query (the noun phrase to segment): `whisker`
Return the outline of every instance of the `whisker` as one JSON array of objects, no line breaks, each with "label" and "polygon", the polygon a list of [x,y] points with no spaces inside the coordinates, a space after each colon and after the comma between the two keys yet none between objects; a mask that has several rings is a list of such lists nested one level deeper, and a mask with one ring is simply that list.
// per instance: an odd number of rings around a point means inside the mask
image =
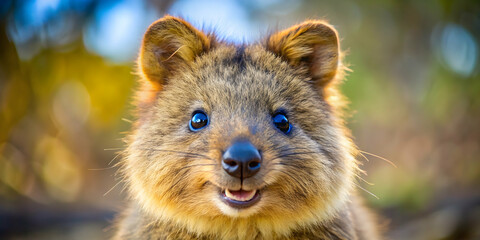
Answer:
[{"label": "whisker", "polygon": [[359,176],[361,175],[356,174],[354,175],[365,183],[371,186],[376,185],[373,183],[371,183],[361,177]]},{"label": "whisker", "polygon": [[362,187],[355,183],[352,183],[362,190],[374,197],[378,200],[380,199],[380,198],[371,192]]},{"label": "whisker", "polygon": [[[178,180],[172,185],[168,187],[168,189],[162,194],[164,195],[172,191],[178,184],[183,181],[185,176],[188,172],[189,174],[193,173],[196,174],[194,173],[209,172],[211,171],[204,171],[198,170],[200,171],[195,171],[191,172],[185,171],[182,172],[181,176],[177,176],[178,174],[175,176]],[[186,169],[181,169],[184,170]]]},{"label": "whisker", "polygon": [[303,195],[307,195],[308,192],[306,188],[302,182],[298,180],[298,179],[294,174],[293,176],[290,172],[284,171],[280,169],[273,169],[269,171],[278,171],[284,174],[297,184],[299,188],[301,188]]},{"label": "whisker", "polygon": [[300,183],[302,182],[298,181],[297,177],[291,173],[287,171],[285,171],[281,169],[273,169],[269,171],[278,171],[286,175],[296,182],[296,183]]},{"label": "whisker", "polygon": [[198,166],[202,166],[217,165],[215,164],[191,164],[193,165],[188,165],[181,167],[183,168],[178,169],[178,171],[174,176],[173,178],[178,180],[166,190],[168,191],[165,191],[164,195],[169,192],[177,185],[183,180],[184,180],[185,176],[188,172],[190,174],[192,173],[211,172],[211,171],[204,170],[188,171],[191,167]]},{"label": "whisker", "polygon": [[109,193],[122,182],[120,181],[118,182],[104,194],[102,195],[105,196]]},{"label": "whisker", "polygon": [[214,161],[216,160],[208,156],[202,154],[196,153],[186,152],[174,150],[161,149],[147,148],[141,148],[144,150],[158,151],[163,152],[168,152],[182,154],[189,156],[194,156],[207,159],[208,160]]},{"label": "whisker", "polygon": [[360,150],[359,153],[368,163],[369,161],[369,160]]},{"label": "whisker", "polygon": [[185,45],[180,46],[177,50],[176,50],[166,59],[161,62],[166,62],[167,61],[175,55],[181,48],[185,47]]},{"label": "whisker", "polygon": [[104,151],[114,151],[121,150],[124,148],[105,148]]},{"label": "whisker", "polygon": [[311,151],[313,152],[296,152],[284,154],[277,156],[271,159],[271,161],[272,161],[283,158],[295,155],[310,154],[319,153],[317,152]]},{"label": "whisker", "polygon": [[286,146],[275,146],[271,148],[268,150],[273,151],[280,150],[280,152],[287,152],[297,150],[309,150],[308,148],[298,147],[294,147],[282,149],[283,148]]},{"label": "whisker", "polygon": [[188,165],[184,166],[181,168],[180,169],[180,170],[187,169],[192,167],[201,166],[214,166],[218,164],[194,164],[192,165]]},{"label": "whisker", "polygon": [[312,154],[317,153],[319,152],[312,151],[310,152],[296,152],[284,154],[279,156],[280,157],[285,157],[293,155],[309,154]]},{"label": "whisker", "polygon": [[122,153],[123,152],[118,152],[120,153],[117,153],[114,157],[108,164],[108,165],[112,164],[112,162],[116,160]]},{"label": "whisker", "polygon": [[383,160],[388,163],[392,165],[393,167],[398,168],[393,162],[385,158],[371,153],[364,151],[360,150],[360,153],[364,153],[369,155],[380,159]]},{"label": "whisker", "polygon": [[288,166],[293,167],[299,169],[307,169],[314,170],[314,168],[306,166],[299,166],[294,164],[290,164],[283,162],[275,162],[277,163],[272,163],[272,165],[276,166],[274,165]]},{"label": "whisker", "polygon": [[133,123],[133,121],[125,118],[120,119],[128,123]]},{"label": "whisker", "polygon": [[100,168],[96,168],[86,169],[89,171],[100,171],[112,169],[116,167],[117,166],[109,166],[111,167]]},{"label": "whisker", "polygon": [[194,174],[197,173],[202,173],[207,172],[205,173],[209,173],[212,171],[204,170],[195,170],[197,171],[193,171],[189,172]]}]

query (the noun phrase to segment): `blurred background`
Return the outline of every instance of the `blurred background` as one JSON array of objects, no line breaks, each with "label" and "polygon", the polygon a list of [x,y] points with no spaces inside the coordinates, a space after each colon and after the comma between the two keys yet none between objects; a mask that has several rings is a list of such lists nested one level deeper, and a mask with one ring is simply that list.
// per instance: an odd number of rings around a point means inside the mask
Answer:
[{"label": "blurred background", "polygon": [[387,0],[324,0],[320,1],[308,0],[217,0],[211,1],[189,0],[152,1],[126,0],[113,1],[75,0],[1,0],[0,8],[0,239],[106,239],[113,233],[108,229],[115,212],[125,206],[126,195],[116,173],[117,154],[123,147],[122,138],[130,128],[132,91],[136,85],[134,62],[142,35],[150,23],[167,13],[185,18],[197,27],[215,31],[232,43],[254,42],[273,29],[280,29],[310,18],[325,18],[337,28],[342,39],[342,47],[347,53],[345,60],[352,70],[341,89],[350,100],[348,122],[358,146],[366,157],[359,156],[366,174],[358,184],[369,205],[382,215],[382,225],[388,226],[387,236],[392,239],[480,239],[480,73],[479,54],[480,32],[480,2],[463,0]]}]

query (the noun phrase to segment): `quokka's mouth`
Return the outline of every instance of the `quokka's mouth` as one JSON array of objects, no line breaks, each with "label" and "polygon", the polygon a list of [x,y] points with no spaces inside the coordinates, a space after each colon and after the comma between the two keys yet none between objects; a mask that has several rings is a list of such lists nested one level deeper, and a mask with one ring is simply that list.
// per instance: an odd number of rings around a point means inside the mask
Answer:
[{"label": "quokka's mouth", "polygon": [[224,202],[228,205],[234,208],[240,209],[249,207],[253,205],[259,201],[261,196],[259,190],[253,190],[247,191],[242,189],[235,191],[229,189],[225,189],[225,190],[221,192],[221,197]]}]

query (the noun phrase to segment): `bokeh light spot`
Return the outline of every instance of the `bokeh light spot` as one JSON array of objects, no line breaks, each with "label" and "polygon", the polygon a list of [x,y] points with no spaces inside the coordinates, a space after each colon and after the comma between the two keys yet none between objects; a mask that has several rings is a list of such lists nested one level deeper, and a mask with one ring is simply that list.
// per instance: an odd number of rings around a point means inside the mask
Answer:
[{"label": "bokeh light spot", "polygon": [[439,41],[439,46],[442,58],[448,67],[455,72],[466,77],[471,75],[477,63],[478,55],[478,50],[476,42],[473,37],[466,29],[459,25],[453,24],[447,24],[443,29]]},{"label": "bokeh light spot", "polygon": [[45,185],[51,197],[61,201],[71,201],[76,198],[80,190],[82,183],[82,177],[79,164],[74,155],[59,139],[47,136],[46,136],[38,143],[36,151],[36,158],[39,162],[39,170],[40,176],[46,184]]},{"label": "bokeh light spot", "polygon": [[88,92],[83,84],[77,81],[69,81],[62,84],[56,94],[53,100],[53,116],[56,123],[58,123],[60,128],[68,129],[72,130],[76,130],[83,126],[88,118],[90,111],[90,96]]},{"label": "bokeh light spot", "polygon": [[16,191],[20,193],[24,193],[25,187],[25,182],[27,166],[27,162],[23,154],[16,148],[12,145],[8,143],[0,144],[0,181],[10,187]]},{"label": "bokeh light spot", "polygon": [[140,45],[141,38],[149,24],[157,18],[156,12],[152,10],[148,10],[142,1],[126,0],[113,4],[107,2],[99,7],[92,21],[88,24],[84,30],[84,43],[87,49],[103,56],[113,62],[127,62],[133,60]]},{"label": "bokeh light spot", "polygon": [[242,42],[250,42],[258,39],[260,35],[259,27],[251,23],[247,12],[244,6],[235,1],[226,1],[220,0],[206,1],[184,0],[179,0],[173,5],[169,11],[171,15],[183,17],[198,28],[208,31],[214,31],[218,33],[222,36],[225,36],[227,40],[232,41],[237,43]]}]

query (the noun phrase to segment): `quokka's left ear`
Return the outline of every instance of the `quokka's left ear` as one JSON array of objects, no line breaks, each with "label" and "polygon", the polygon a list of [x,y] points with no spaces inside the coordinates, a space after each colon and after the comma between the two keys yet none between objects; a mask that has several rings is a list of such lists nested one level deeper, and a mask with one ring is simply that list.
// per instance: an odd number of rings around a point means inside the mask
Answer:
[{"label": "quokka's left ear", "polygon": [[269,50],[280,56],[287,61],[294,67],[301,66],[309,67],[310,76],[317,86],[324,86],[333,80],[337,73],[339,66],[339,43],[336,30],[332,26],[320,21],[307,21],[300,24],[274,34],[267,38],[266,47]]},{"label": "quokka's left ear", "polygon": [[165,16],[152,24],[148,29],[144,36],[139,56],[138,63],[141,72],[145,78],[159,90],[161,89],[170,75],[176,71],[184,69],[198,56],[210,48],[210,39],[202,32],[196,29],[182,19],[170,16]]}]

